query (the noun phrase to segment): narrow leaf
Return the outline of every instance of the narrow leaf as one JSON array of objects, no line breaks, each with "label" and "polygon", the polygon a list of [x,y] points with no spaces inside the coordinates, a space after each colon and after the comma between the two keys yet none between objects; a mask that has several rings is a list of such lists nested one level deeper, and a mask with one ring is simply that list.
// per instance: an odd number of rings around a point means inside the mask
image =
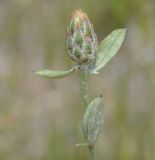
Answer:
[{"label": "narrow leaf", "polygon": [[64,77],[69,75],[75,71],[75,67],[73,68],[72,68],[68,70],[62,70],[58,71],[54,70],[47,70],[49,69],[42,70],[35,72],[36,74],[42,77],[47,78],[55,79]]},{"label": "narrow leaf", "polygon": [[86,143],[78,143],[80,144],[75,144],[75,147],[79,147],[88,146],[88,144]]},{"label": "narrow leaf", "polygon": [[94,145],[98,137],[103,125],[103,102],[102,97],[103,96],[99,97],[93,100],[88,106],[84,115],[83,120],[83,130],[85,137],[87,140],[89,145]]},{"label": "narrow leaf", "polygon": [[115,30],[104,39],[100,44],[98,49],[97,54],[96,60],[91,72],[91,73],[95,73],[96,72],[107,64],[118,51],[121,46],[123,42],[125,37],[126,29],[117,29]]}]

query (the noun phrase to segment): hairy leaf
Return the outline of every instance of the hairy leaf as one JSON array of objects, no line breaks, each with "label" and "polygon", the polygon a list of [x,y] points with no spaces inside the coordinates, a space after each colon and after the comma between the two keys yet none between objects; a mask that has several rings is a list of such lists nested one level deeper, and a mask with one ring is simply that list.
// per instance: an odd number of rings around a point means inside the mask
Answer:
[{"label": "hairy leaf", "polygon": [[54,70],[50,70],[46,69],[35,72],[36,74],[42,77],[47,78],[56,79],[64,77],[69,75],[75,71],[75,67],[73,68],[72,68],[68,70],[59,70],[61,71]]},{"label": "hairy leaf", "polygon": [[95,63],[92,69],[91,73],[97,73],[97,71],[106,65],[112,58],[117,52],[121,46],[123,42],[125,37],[126,29],[117,29],[115,30],[110,34],[100,43],[97,53]]},{"label": "hairy leaf", "polygon": [[98,137],[103,125],[103,103],[102,96],[101,96],[97,98],[92,101],[88,106],[84,115],[83,120],[83,130],[85,137],[87,140],[89,145],[94,145]]}]

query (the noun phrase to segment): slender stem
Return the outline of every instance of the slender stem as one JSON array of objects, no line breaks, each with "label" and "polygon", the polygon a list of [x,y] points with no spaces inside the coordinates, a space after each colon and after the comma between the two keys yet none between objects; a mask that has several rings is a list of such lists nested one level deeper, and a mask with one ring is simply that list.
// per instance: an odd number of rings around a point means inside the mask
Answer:
[{"label": "slender stem", "polygon": [[[82,66],[80,71],[81,73],[81,93],[82,99],[85,109],[86,109],[89,103],[88,92],[88,84],[89,72],[87,68],[89,66]],[[89,151],[90,155],[90,160],[95,160],[95,155],[94,146],[88,146]]]},{"label": "slender stem", "polygon": [[83,70],[81,70],[81,94],[83,103],[85,108],[87,107],[89,102],[88,95],[88,79],[89,73],[87,71]]},{"label": "slender stem", "polygon": [[89,146],[89,151],[91,160],[95,160],[95,151],[94,146]]}]

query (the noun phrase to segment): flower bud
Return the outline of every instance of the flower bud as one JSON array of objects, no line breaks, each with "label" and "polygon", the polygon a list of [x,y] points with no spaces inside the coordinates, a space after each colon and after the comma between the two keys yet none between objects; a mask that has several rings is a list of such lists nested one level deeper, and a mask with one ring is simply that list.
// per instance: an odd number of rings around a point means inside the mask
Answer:
[{"label": "flower bud", "polygon": [[89,63],[94,61],[95,59],[95,55],[97,47],[97,38],[92,25],[89,20],[87,16],[84,12],[80,10],[76,10],[73,14],[68,28],[67,41],[67,48],[70,58],[79,64]]}]

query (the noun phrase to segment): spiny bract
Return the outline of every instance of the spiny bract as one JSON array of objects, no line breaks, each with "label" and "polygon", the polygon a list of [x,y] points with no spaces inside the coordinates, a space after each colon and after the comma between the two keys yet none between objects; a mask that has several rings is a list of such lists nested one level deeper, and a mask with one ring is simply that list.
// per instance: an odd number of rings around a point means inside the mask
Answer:
[{"label": "spiny bract", "polygon": [[73,12],[68,29],[67,40],[67,47],[70,58],[79,64],[89,63],[94,61],[95,59],[96,50],[98,45],[98,43],[96,35],[94,31],[93,26],[90,22],[88,17],[87,16],[82,10],[77,10]]}]

